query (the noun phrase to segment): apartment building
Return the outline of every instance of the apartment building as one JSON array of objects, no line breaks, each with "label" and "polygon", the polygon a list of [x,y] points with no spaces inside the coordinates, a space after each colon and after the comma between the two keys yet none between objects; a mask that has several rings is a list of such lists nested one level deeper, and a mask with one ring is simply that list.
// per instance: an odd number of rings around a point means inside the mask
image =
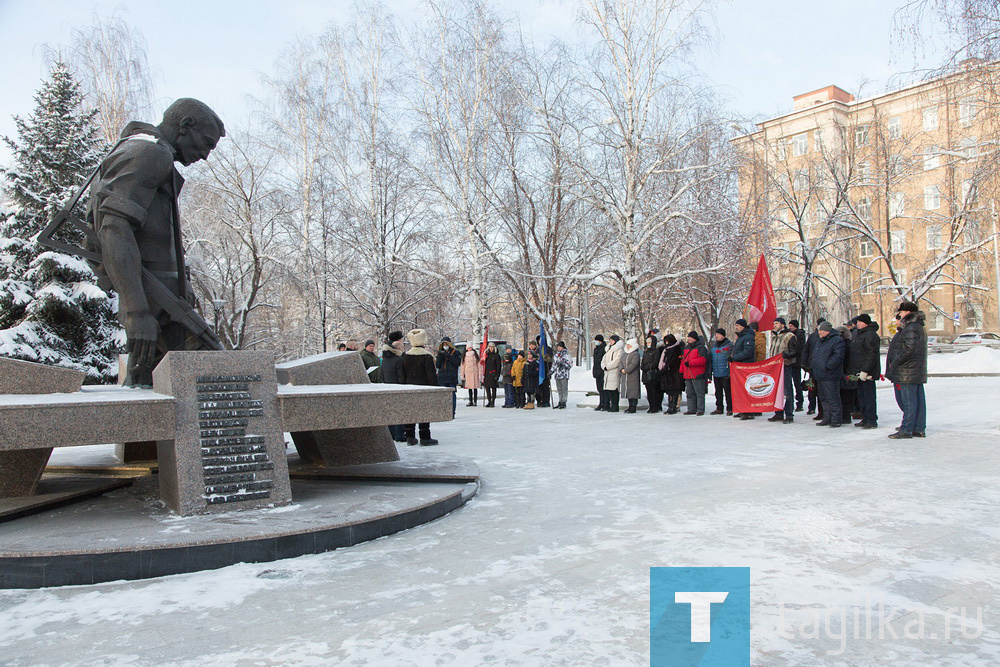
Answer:
[{"label": "apartment building", "polygon": [[882,334],[892,333],[891,318],[898,300],[915,298],[927,314],[929,335],[951,336],[970,331],[997,331],[999,321],[997,291],[997,191],[1000,157],[996,155],[1000,109],[992,79],[998,67],[969,61],[953,73],[862,99],[834,85],[795,96],[793,111],[757,124],[755,131],[734,141],[745,159],[739,176],[742,214],[766,222],[772,277],[781,311],[813,321],[819,315],[838,323],[863,311],[883,323]]}]

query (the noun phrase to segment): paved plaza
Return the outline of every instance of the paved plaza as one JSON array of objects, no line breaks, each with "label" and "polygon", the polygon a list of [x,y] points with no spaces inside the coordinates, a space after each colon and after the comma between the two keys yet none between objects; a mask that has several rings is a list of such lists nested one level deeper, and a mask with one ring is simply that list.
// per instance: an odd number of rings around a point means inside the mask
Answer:
[{"label": "paved plaza", "polygon": [[[742,566],[752,568],[752,663],[762,665],[994,665],[1000,663],[1000,549],[997,412],[1000,384],[996,378],[934,378],[928,386],[928,438],[888,441],[899,414],[888,390],[879,390],[881,429],[818,428],[801,412],[793,425],[741,422],[727,417],[606,414],[583,409],[523,411],[459,407],[457,421],[433,426],[442,446],[414,452],[429,457],[441,451],[474,458],[482,468],[482,491],[468,505],[438,521],[358,546],[315,556],[149,580],[57,589],[0,591],[0,664],[262,665],[279,664],[410,665],[648,665],[648,575],[650,566]],[[164,521],[163,531],[183,530],[183,522]]]}]

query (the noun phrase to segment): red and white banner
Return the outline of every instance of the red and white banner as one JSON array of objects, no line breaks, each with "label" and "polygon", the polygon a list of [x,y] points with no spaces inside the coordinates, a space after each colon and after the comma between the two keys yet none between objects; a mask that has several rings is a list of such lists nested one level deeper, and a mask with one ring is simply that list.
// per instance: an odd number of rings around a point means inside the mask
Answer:
[{"label": "red and white banner", "polygon": [[762,361],[754,363],[729,363],[734,413],[760,413],[780,411],[783,407],[785,398],[784,385],[784,364],[781,354]]},{"label": "red and white banner", "polygon": [[479,357],[479,362],[483,369],[485,369],[486,357],[486,353],[488,346],[488,324],[484,329],[483,339],[480,346]]},{"label": "red and white banner", "polygon": [[777,316],[776,301],[772,283],[763,253],[759,259],[755,276],[748,297],[746,319],[751,322],[758,322],[760,331],[764,332],[772,328],[774,320]]}]

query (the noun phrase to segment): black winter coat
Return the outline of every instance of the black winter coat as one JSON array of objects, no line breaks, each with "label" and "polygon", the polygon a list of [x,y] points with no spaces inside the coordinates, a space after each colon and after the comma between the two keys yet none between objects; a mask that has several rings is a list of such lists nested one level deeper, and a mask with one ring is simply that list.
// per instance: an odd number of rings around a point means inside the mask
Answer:
[{"label": "black winter coat", "polygon": [[733,344],[730,353],[730,361],[740,363],[751,363],[755,361],[755,332],[748,327],[738,334],[736,340]]},{"label": "black winter coat", "polygon": [[805,354],[806,336],[805,332],[800,328],[798,328],[793,332],[796,338],[798,354],[793,364],[790,364],[789,368],[800,368],[803,364],[803,358]]},{"label": "black winter coat", "polygon": [[441,386],[458,386],[458,381],[459,369],[462,362],[462,354],[456,349],[452,347],[447,349],[439,348],[436,361],[436,366],[438,381]]},{"label": "black winter coat", "polygon": [[646,385],[659,386],[661,379],[661,374],[658,368],[658,364],[664,349],[664,345],[659,345],[654,348],[645,348],[640,361],[641,377],[641,382]]},{"label": "black winter coat", "polygon": [[925,314],[921,311],[907,314],[901,321],[902,327],[895,335],[890,344],[887,359],[885,377],[897,384],[922,384],[927,382],[927,336],[925,326]]},{"label": "black winter coat", "polygon": [[604,371],[601,365],[602,360],[607,350],[607,346],[606,343],[602,342],[600,344],[595,346],[593,353],[593,365],[592,374],[595,379],[603,378],[604,374]]},{"label": "black winter coat", "polygon": [[523,370],[522,382],[525,393],[537,393],[539,385],[539,363],[535,360],[525,363]]},{"label": "black winter coat", "polygon": [[832,332],[822,339],[817,335],[818,340],[812,352],[812,376],[818,380],[842,380],[844,376],[844,363],[847,346],[846,341],[838,333]]},{"label": "black winter coat", "polygon": [[483,386],[487,388],[497,388],[502,379],[501,375],[502,367],[502,360],[499,353],[487,351],[484,369],[484,373]]},{"label": "black winter coat", "polygon": [[438,386],[438,379],[435,369],[434,357],[424,348],[412,348],[403,354],[399,377],[402,384],[433,386]]},{"label": "black winter coat", "polygon": [[684,382],[680,372],[680,365],[684,347],[683,344],[678,343],[664,348],[665,353],[664,358],[664,367],[661,373],[661,387],[666,394],[678,394],[683,392],[684,388]]},{"label": "black winter coat", "polygon": [[382,382],[396,384],[404,384],[400,377],[403,359],[403,351],[384,345],[382,355]]},{"label": "black winter coat", "polygon": [[876,380],[881,373],[880,340],[877,331],[877,326],[872,325],[858,330],[850,344],[850,358],[847,368],[848,375],[855,375],[861,372],[866,372]]},{"label": "black winter coat", "polygon": [[812,366],[812,356],[819,338],[818,330],[815,330],[810,333],[806,339],[805,345],[803,349],[803,353],[800,355],[800,359],[802,367],[807,370],[811,370]]}]

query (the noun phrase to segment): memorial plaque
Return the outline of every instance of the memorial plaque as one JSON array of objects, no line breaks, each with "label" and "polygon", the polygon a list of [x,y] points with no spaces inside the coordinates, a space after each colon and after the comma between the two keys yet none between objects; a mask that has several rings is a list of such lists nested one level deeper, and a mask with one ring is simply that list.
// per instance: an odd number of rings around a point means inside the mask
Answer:
[{"label": "memorial plaque", "polygon": [[158,443],[161,495],[170,508],[181,514],[225,511],[287,504],[291,500],[284,441],[277,409],[277,389],[273,353],[249,351],[198,351],[194,352],[169,352],[153,373],[154,391],[175,397],[177,439]]}]

